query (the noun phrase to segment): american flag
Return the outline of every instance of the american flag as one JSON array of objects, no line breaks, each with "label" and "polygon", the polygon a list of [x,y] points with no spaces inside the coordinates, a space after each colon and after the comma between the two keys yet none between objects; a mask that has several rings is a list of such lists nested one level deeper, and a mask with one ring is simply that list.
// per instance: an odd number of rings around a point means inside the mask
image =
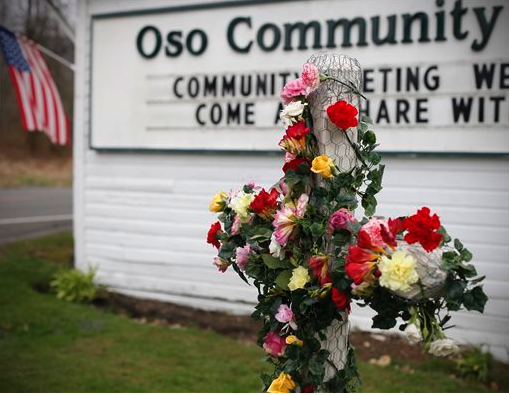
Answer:
[{"label": "american flag", "polygon": [[0,46],[3,52],[15,90],[18,104],[21,114],[23,128],[27,131],[44,131],[54,144],[67,145],[70,141],[70,125],[62,104],[60,96],[44,59],[41,55],[35,43],[22,35],[16,35],[12,32],[0,26]]}]

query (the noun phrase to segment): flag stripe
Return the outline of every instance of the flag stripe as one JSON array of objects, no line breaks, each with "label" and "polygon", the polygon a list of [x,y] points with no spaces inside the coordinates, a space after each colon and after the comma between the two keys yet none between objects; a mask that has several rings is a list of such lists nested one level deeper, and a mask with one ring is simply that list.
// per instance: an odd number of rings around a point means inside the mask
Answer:
[{"label": "flag stripe", "polygon": [[33,127],[36,131],[37,126],[36,113],[35,114],[34,104],[30,83],[30,75],[27,73],[20,73],[20,77],[23,85],[26,98],[29,104],[29,106],[27,110],[30,114],[31,122],[33,122]]},{"label": "flag stripe", "polygon": [[24,104],[22,95],[22,91],[19,86],[19,82],[16,75],[16,71],[13,66],[9,66],[9,73],[15,89],[16,99],[18,103],[18,107],[20,108],[21,117],[23,128],[26,131],[30,130],[29,129],[27,119],[25,112],[26,105]]},{"label": "flag stripe", "polygon": [[[36,106],[38,118],[38,129],[46,132],[48,123],[47,120],[47,110],[46,101],[44,97],[44,91],[41,85],[40,76],[40,72],[38,69],[34,69],[32,73],[36,75],[31,77],[33,82],[32,88],[35,94],[36,102],[35,104]],[[29,51],[24,54],[29,58],[33,56],[30,51]]]},{"label": "flag stripe", "polygon": [[14,84],[19,106],[22,116],[22,123],[25,127],[25,131],[29,131],[34,130],[34,126],[33,113],[30,107],[30,103],[28,98],[23,79],[19,71],[12,67],[10,67],[10,73]]},{"label": "flag stripe", "polygon": [[32,43],[31,48],[33,51],[34,57],[37,61],[48,85],[51,92],[55,109],[55,120],[57,125],[56,130],[56,134],[57,142],[64,144],[67,144],[67,135],[66,131],[67,127],[66,117],[62,102],[56,86],[50,74],[49,70],[45,61],[40,53]]},{"label": "flag stripe", "polygon": [[66,117],[60,97],[56,86],[50,74],[46,64],[39,51],[38,50],[35,54],[38,59],[40,65],[46,80],[52,93],[53,101],[55,105],[56,114],[57,132],[57,140],[59,143],[66,144],[66,126]]}]

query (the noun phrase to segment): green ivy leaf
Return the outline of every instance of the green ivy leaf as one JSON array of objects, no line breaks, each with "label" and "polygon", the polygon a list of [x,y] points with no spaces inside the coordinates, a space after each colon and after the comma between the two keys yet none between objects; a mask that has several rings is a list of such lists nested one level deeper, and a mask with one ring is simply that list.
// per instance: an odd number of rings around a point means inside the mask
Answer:
[{"label": "green ivy leaf", "polygon": [[343,229],[342,230],[338,230],[333,239],[335,245],[337,246],[341,246],[346,245],[349,241],[350,243],[351,239],[352,235],[350,231]]},{"label": "green ivy leaf", "polygon": [[267,254],[262,254],[262,259],[265,265],[271,269],[289,268],[292,267],[291,263],[285,260],[281,260],[272,256],[273,255]]},{"label": "green ivy leaf", "polygon": [[484,292],[482,286],[477,286],[469,291],[465,292],[463,304],[467,310],[473,310],[478,311],[483,314],[484,308],[488,298]]},{"label": "green ivy leaf", "polygon": [[453,251],[447,251],[442,254],[442,265],[444,269],[449,270],[454,270],[459,266],[458,257],[457,253]]},{"label": "green ivy leaf", "polygon": [[465,249],[461,250],[460,257],[461,255],[462,260],[466,262],[470,262],[472,259],[472,254],[468,249],[464,248]]},{"label": "green ivy leaf", "polygon": [[474,266],[470,264],[469,265],[465,265],[461,264],[457,267],[457,271],[466,278],[470,278],[473,277],[477,275],[477,272]]},{"label": "green ivy leaf", "polygon": [[454,245],[456,249],[457,250],[461,252],[462,248],[463,250],[463,245],[460,241],[460,240],[456,238],[455,240],[454,238]]},{"label": "green ivy leaf", "polygon": [[454,310],[459,310],[463,301],[463,293],[466,287],[467,283],[466,281],[448,279],[447,283],[446,294],[446,298],[449,309]]},{"label": "green ivy leaf", "polygon": [[386,329],[390,329],[394,327],[396,325],[397,321],[396,322],[396,317],[386,315],[378,314],[372,318],[372,328]]},{"label": "green ivy leaf", "polygon": [[372,216],[375,213],[377,202],[376,198],[372,195],[365,195],[362,199],[362,207],[364,208],[365,212],[365,216],[368,217]]},{"label": "green ivy leaf", "polygon": [[376,143],[376,136],[374,132],[370,130],[369,130],[365,132],[363,136],[362,141],[365,145],[371,145]]},{"label": "green ivy leaf", "polygon": [[288,285],[289,282],[292,275],[292,270],[285,270],[278,275],[275,281],[275,282],[281,289],[285,290],[289,290]]},{"label": "green ivy leaf", "polygon": [[381,159],[381,155],[375,152],[371,152],[368,156],[369,161],[374,165],[376,165],[380,163]]},{"label": "green ivy leaf", "polygon": [[253,236],[250,237],[251,240],[257,240],[261,242],[270,240],[270,239],[272,235],[272,230],[268,228],[263,227],[259,226],[261,227],[256,227],[253,231]]},{"label": "green ivy leaf", "polygon": [[311,234],[314,238],[318,238],[322,236],[324,232],[324,226],[319,223],[314,222],[309,228],[309,230]]}]

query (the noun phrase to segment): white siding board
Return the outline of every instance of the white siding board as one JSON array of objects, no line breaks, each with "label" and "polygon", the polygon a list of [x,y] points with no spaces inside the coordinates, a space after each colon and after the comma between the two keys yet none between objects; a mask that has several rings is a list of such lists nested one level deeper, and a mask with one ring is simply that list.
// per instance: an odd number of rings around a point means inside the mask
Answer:
[{"label": "white siding board", "polygon": [[100,190],[104,191],[111,190],[117,191],[121,190],[130,191],[138,191],[136,190],[144,191],[149,190],[157,192],[172,192],[174,188],[174,181],[170,180],[142,178],[120,177],[87,177],[87,187],[91,190]]},{"label": "white siding board", "polygon": [[[89,82],[90,14],[117,10],[116,2],[78,2],[79,12],[88,18],[78,18],[76,52],[74,159],[74,229],[76,266],[83,269],[90,265],[98,265],[100,282],[128,295],[163,300],[194,307],[226,311],[237,314],[250,314],[256,300],[256,288],[246,286],[232,271],[221,275],[212,265],[215,249],[205,243],[206,232],[216,217],[207,211],[209,200],[217,191],[235,189],[252,179],[267,189],[281,177],[282,156],[170,154],[110,153],[96,152],[88,149],[89,119]],[[496,357],[508,360],[509,333],[509,160],[493,158],[447,158],[387,157],[383,158],[386,166],[383,189],[379,196],[379,215],[390,216],[408,214],[425,204],[439,214],[449,233],[461,239],[472,252],[479,273],[487,276],[485,289],[491,299],[487,304],[485,316],[475,312],[455,313],[453,323],[458,325],[449,332],[462,341],[489,344]],[[370,327],[371,311],[355,308],[352,315],[352,323],[366,330]],[[160,6],[168,3],[163,0],[148,0],[143,7]],[[124,9],[140,9],[139,3],[122,2]],[[189,4],[182,0],[172,4]]]},{"label": "white siding board", "polygon": [[155,235],[178,236],[196,237],[196,235],[203,231],[203,226],[190,224],[179,224],[178,228],[175,225],[154,220],[137,219],[115,218],[111,217],[107,218],[89,216],[86,222],[86,228],[109,231],[122,231],[131,232],[144,235]]},{"label": "white siding board", "polygon": [[234,302],[252,302],[256,292],[254,288],[245,286],[237,285],[223,284],[219,287],[215,286],[209,282],[202,282],[196,279],[178,280],[163,278],[157,278],[135,274],[111,272],[99,269],[97,272],[97,278],[102,284],[121,287],[130,288],[135,290],[159,292],[190,297],[209,298]]}]

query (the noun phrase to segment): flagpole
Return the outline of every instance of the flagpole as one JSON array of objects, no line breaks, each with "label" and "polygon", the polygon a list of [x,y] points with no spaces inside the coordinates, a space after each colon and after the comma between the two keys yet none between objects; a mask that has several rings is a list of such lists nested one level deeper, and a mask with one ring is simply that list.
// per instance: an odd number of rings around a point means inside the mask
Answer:
[{"label": "flagpole", "polygon": [[75,68],[75,65],[71,63],[62,57],[53,52],[40,44],[36,44],[37,48],[42,52],[48,56],[59,62],[74,72]]}]

